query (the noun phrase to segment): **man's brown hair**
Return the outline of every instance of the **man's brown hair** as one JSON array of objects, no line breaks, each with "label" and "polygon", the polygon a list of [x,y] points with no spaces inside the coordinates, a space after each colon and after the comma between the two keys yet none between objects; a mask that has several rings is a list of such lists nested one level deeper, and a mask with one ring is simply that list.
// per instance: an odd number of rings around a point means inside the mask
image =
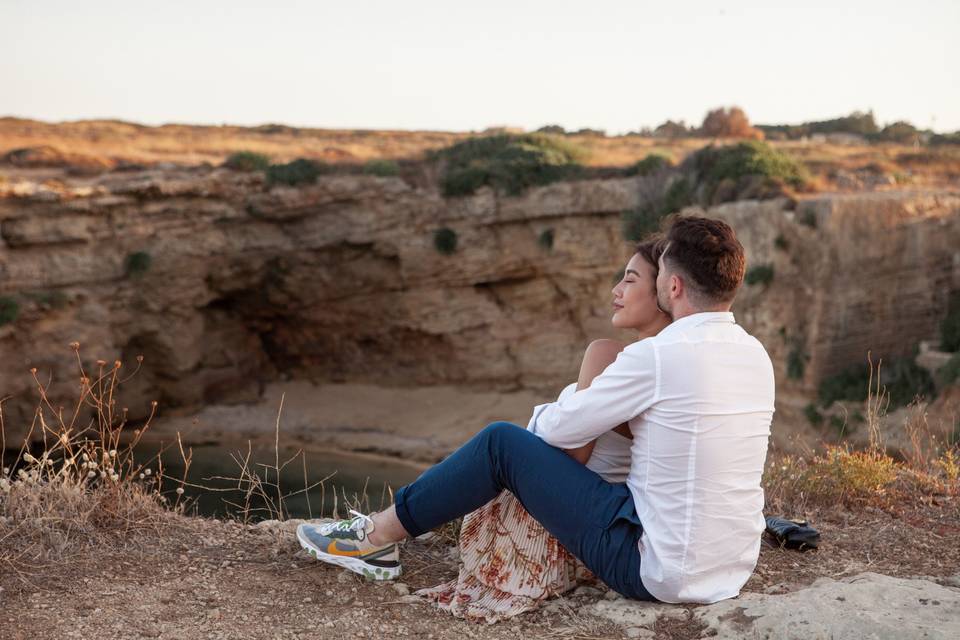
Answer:
[{"label": "man's brown hair", "polygon": [[732,228],[727,224],[719,220],[696,216],[676,216],[666,233],[667,246],[663,256],[664,261],[687,277],[687,286],[693,289],[693,299],[707,305],[711,303],[728,303],[733,300],[744,276],[745,268],[745,253]]}]

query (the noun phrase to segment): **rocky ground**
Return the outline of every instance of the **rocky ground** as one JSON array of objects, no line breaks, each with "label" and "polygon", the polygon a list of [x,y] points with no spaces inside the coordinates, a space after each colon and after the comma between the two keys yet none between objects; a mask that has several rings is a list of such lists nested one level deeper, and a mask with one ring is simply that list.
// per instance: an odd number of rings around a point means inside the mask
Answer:
[{"label": "rocky ground", "polygon": [[673,640],[706,637],[731,638],[956,638],[960,632],[960,516],[956,499],[942,497],[921,505],[856,513],[835,509],[817,511],[809,517],[824,535],[820,550],[802,553],[764,544],[757,570],[738,598],[705,607],[629,602],[607,591],[586,586],[548,603],[544,608],[489,627],[455,619],[410,595],[417,588],[434,585],[455,575],[457,555],[450,538],[442,534],[407,543],[402,552],[405,572],[401,582],[372,583],[338,568],[313,561],[301,552],[293,537],[294,522],[268,522],[255,525],[171,515],[154,529],[142,530],[118,541],[115,548],[87,548],[55,564],[21,563],[17,572],[5,567],[0,576],[0,639],[39,638],[247,638],[280,639],[399,637],[428,638],[657,638]]}]

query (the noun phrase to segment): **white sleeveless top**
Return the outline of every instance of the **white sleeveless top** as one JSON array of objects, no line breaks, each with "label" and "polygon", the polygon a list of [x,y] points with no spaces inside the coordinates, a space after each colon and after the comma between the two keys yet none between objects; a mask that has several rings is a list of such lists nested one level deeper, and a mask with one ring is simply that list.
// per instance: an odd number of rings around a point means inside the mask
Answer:
[{"label": "white sleeveless top", "polygon": [[[609,483],[621,483],[626,482],[631,466],[631,450],[632,440],[612,430],[600,435],[597,439],[595,447],[585,466],[597,473]],[[576,392],[577,382],[565,386],[556,401],[560,402]],[[531,416],[530,424],[534,421]],[[528,422],[528,431],[531,426]]]}]

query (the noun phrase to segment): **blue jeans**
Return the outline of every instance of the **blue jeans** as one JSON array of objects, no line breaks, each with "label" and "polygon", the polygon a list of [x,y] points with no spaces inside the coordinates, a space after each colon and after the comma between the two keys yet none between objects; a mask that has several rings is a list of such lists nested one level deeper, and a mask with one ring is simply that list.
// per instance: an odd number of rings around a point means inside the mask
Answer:
[{"label": "blue jeans", "polygon": [[522,428],[507,422],[496,422],[489,425],[443,461],[424,472],[416,481],[399,489],[395,496],[396,514],[410,536],[416,536],[473,511],[493,499],[503,490],[509,490],[535,519],[602,581],[625,597],[643,600],[655,600],[641,582],[638,542],[643,530],[630,493],[625,484],[611,484],[563,452]]}]

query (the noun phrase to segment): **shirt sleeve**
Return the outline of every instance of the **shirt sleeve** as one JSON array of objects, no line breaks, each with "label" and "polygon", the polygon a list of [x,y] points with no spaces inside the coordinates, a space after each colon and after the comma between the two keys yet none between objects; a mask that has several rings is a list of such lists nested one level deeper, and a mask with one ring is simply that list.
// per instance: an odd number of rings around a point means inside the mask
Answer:
[{"label": "shirt sleeve", "polygon": [[534,427],[538,413],[551,404],[563,401],[571,395],[576,392],[577,382],[572,382],[562,389],[556,401],[552,403],[548,403],[537,405],[534,408],[530,418],[529,417],[526,429],[529,431],[534,431]]},{"label": "shirt sleeve", "polygon": [[646,339],[627,346],[607,368],[593,380],[590,387],[560,398],[555,402],[535,406],[527,429],[555,447],[567,449],[583,446],[597,437],[645,411],[657,400],[659,371],[656,351],[651,340]]}]

